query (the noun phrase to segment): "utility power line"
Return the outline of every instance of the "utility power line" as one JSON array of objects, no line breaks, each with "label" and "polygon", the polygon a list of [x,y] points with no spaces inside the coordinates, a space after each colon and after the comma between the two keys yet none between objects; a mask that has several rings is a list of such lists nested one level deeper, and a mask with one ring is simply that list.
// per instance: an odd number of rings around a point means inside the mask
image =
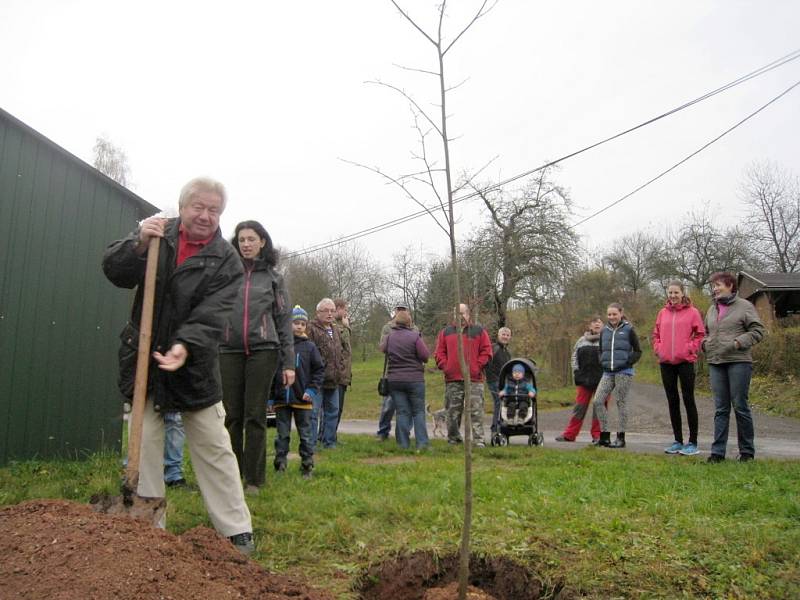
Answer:
[{"label": "utility power line", "polygon": [[[476,197],[481,193],[486,193],[497,190],[513,182],[550,167],[633,132],[703,101],[800,58],[800,48],[777,59],[726,84],[670,110],[611,136],[532,169],[510,177],[477,192],[472,192],[453,199],[453,205]],[[428,214],[430,210],[440,208],[433,206],[347,235],[300,250],[286,254],[286,259],[309,254],[364,237],[407,222]],[[576,227],[616,205],[673,170],[757,114],[789,92],[799,84],[795,84],[735,125],[659,175],[614,202],[571,226]]]}]

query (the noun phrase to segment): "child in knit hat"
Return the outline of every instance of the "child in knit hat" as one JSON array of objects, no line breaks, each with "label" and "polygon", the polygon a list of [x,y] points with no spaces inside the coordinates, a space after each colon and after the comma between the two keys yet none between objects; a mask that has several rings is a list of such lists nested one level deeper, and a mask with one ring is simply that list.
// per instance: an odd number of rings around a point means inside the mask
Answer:
[{"label": "child in knit hat", "polygon": [[299,451],[301,459],[301,471],[304,478],[310,478],[313,470],[313,443],[311,427],[311,412],[314,399],[318,396],[324,377],[325,366],[317,346],[305,335],[308,321],[308,314],[301,306],[297,305],[292,310],[292,325],[294,336],[295,362],[295,380],[292,386],[286,388],[280,387],[274,400],[277,433],[275,444],[276,455],[274,461],[274,468],[279,473],[286,470],[290,441],[291,423],[293,418],[300,438]]},{"label": "child in knit hat", "polygon": [[[525,422],[528,410],[531,405],[531,400],[536,396],[536,390],[532,384],[525,377],[525,367],[518,363],[513,365],[511,376],[511,380],[507,380],[505,387],[497,395],[502,398],[506,396],[511,396],[506,403],[508,418],[513,420],[513,424],[521,424]],[[513,419],[516,411],[517,418]]]}]

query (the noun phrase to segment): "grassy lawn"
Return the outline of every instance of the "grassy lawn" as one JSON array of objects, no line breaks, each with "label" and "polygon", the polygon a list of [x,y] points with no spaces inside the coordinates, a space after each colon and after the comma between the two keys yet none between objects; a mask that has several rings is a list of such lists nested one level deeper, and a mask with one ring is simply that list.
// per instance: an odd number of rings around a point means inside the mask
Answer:
[{"label": "grassy lawn", "polygon": [[[377,385],[383,369],[383,355],[368,357],[366,361],[356,360],[353,364],[353,382],[347,393],[343,418],[348,419],[373,419],[377,422],[380,413],[381,399],[377,392]],[[575,388],[571,386],[562,388],[549,388],[546,375],[536,379],[540,387],[539,402],[539,410],[545,410],[570,406],[574,403]],[[426,387],[426,400],[433,411],[444,407],[444,377],[429,360],[425,375]],[[485,405],[487,413],[491,415],[492,403],[488,390],[485,389]]]},{"label": "grassy lawn", "polygon": [[[609,452],[591,448],[575,452],[520,446],[484,449],[475,455],[474,552],[511,557],[533,568],[545,582],[564,582],[573,590],[591,597],[795,598],[800,596],[800,462],[762,460],[747,464],[708,465],[699,460]],[[442,554],[457,551],[461,520],[463,459],[461,451],[435,440],[432,451],[418,456],[363,436],[343,436],[340,448],[318,454],[316,476],[310,483],[300,479],[295,460],[281,478],[269,473],[267,485],[258,496],[248,497],[258,538],[255,559],[268,569],[306,577],[346,598],[355,598],[352,589],[366,565],[412,549],[433,549]],[[0,469],[0,505],[14,504],[32,498],[54,497],[86,502],[93,492],[117,492],[120,472],[118,457],[97,454],[82,462],[23,462]],[[169,490],[169,528],[177,533],[208,521],[198,492],[189,490]]]}]

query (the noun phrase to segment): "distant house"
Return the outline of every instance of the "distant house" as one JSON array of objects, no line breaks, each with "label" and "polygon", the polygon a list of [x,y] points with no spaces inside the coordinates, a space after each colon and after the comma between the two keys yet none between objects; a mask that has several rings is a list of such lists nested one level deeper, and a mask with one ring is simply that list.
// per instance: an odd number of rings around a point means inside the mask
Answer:
[{"label": "distant house", "polygon": [[132,230],[138,221],[159,210],[0,108],[0,465],[12,460],[60,456],[77,457],[105,448],[119,449],[122,430],[122,399],[116,387],[118,336],[130,314],[131,292],[117,289],[106,280],[100,267],[105,246]]},{"label": "distant house", "polygon": [[770,327],[774,324],[775,320],[793,315],[800,315],[800,273],[756,273],[740,272],[738,276],[739,295],[753,303],[765,324]]}]

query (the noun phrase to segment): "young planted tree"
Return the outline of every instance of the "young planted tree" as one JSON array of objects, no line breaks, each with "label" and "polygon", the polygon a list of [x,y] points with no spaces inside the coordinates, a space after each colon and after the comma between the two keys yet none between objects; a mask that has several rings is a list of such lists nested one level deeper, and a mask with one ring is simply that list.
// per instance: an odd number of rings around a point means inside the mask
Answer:
[{"label": "young planted tree", "polygon": [[[372,83],[394,90],[409,102],[415,127],[419,135],[419,150],[413,156],[422,167],[411,174],[392,176],[375,167],[352,163],[371,170],[402,189],[409,198],[423,208],[449,238],[450,259],[453,276],[453,321],[460,324],[459,304],[463,301],[459,274],[453,196],[462,187],[454,187],[450,150],[451,137],[448,132],[448,93],[461,84],[451,87],[446,76],[445,66],[447,57],[457,43],[471,27],[494,7],[495,3],[484,0],[463,27],[453,37],[446,36],[444,29],[447,6],[446,0],[438,4],[435,30],[429,32],[394,0],[390,0],[393,6],[407,22],[430,46],[435,58],[434,67],[428,69],[400,67],[436,79],[438,115],[429,114],[409,93],[394,85],[378,81]],[[464,510],[459,567],[459,598],[465,600],[469,573],[469,556],[472,510],[472,451],[471,428],[466,425],[464,439],[464,475],[465,479]],[[464,403],[469,396],[470,374],[465,360],[462,336],[457,335],[458,354],[464,385]],[[429,137],[434,138],[441,154],[442,166],[432,158]],[[430,206],[417,191],[420,185],[425,188],[427,198],[433,195],[434,203]]]}]

